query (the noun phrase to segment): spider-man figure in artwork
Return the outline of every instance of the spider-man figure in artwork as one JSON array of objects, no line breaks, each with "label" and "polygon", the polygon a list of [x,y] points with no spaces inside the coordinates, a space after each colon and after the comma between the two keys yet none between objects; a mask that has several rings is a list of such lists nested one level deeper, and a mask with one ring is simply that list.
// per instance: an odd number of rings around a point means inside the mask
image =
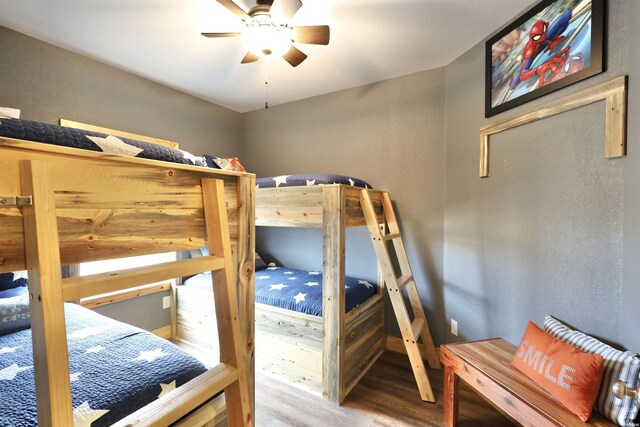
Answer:
[{"label": "spider-man figure in artwork", "polygon": [[566,40],[566,37],[561,35],[567,28],[572,15],[572,11],[568,10],[558,17],[550,24],[543,20],[539,20],[532,25],[529,35],[529,39],[524,48],[522,58],[522,65],[520,71],[512,80],[511,89],[514,89],[521,81],[525,81],[537,75],[539,78],[539,84],[542,86],[550,82],[556,74],[562,71],[570,58],[569,47],[563,48],[550,58],[537,67],[533,67],[534,61],[548,49],[551,54],[557,45]]}]

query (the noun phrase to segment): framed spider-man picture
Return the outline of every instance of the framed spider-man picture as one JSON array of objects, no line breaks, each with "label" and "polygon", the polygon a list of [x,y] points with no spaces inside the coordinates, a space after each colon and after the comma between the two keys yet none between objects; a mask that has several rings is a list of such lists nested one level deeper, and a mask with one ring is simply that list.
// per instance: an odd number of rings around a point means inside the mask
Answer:
[{"label": "framed spider-man picture", "polygon": [[485,117],[489,117],[604,71],[603,31],[604,25],[605,0],[543,0],[487,41],[486,46],[486,70]]}]

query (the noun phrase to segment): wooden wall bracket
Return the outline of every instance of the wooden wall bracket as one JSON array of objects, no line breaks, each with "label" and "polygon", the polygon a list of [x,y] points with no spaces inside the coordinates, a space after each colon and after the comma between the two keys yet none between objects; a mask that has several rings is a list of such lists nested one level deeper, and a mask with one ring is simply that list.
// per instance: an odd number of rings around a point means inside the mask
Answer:
[{"label": "wooden wall bracket", "polygon": [[606,100],[606,111],[605,152],[606,158],[613,158],[626,156],[627,92],[627,76],[621,76],[551,102],[521,115],[503,120],[485,124],[480,129],[480,150],[479,173],[480,178],[489,176],[489,143],[491,135],[568,111],[602,100]]}]

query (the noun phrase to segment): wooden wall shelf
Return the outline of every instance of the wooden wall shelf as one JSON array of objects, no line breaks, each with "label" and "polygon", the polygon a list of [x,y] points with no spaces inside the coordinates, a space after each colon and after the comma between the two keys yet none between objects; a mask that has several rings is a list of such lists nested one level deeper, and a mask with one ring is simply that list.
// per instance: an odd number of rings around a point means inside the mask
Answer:
[{"label": "wooden wall shelf", "polygon": [[479,174],[480,178],[489,176],[489,144],[491,135],[568,111],[602,100],[606,100],[606,127],[605,150],[606,159],[626,156],[626,130],[627,76],[622,76],[548,103],[527,113],[503,120],[485,124],[480,129],[480,151]]}]

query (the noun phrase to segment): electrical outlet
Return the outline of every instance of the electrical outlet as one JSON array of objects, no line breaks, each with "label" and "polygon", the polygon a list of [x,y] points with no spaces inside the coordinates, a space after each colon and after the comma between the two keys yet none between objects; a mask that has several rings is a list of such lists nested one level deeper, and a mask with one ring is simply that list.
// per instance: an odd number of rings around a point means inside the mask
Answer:
[{"label": "electrical outlet", "polygon": [[452,319],[451,320],[451,334],[458,336],[458,323],[456,320]]},{"label": "electrical outlet", "polygon": [[167,309],[171,307],[171,297],[169,296],[165,296],[164,298],[163,296],[162,303],[163,309]]}]

